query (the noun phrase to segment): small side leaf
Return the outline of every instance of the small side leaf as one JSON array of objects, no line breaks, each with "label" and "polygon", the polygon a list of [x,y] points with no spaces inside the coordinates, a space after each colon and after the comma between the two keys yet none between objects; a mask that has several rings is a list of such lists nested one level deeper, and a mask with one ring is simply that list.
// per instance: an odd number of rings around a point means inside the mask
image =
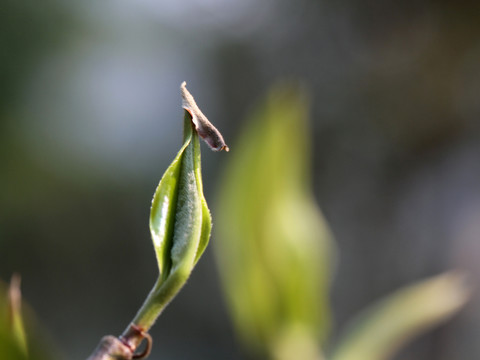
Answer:
[{"label": "small side leaf", "polygon": [[403,345],[419,334],[444,321],[461,309],[470,297],[470,289],[466,286],[465,277],[457,272],[450,272],[407,287],[396,292],[371,308],[367,310],[352,323],[341,340],[331,360],[383,360],[388,359]]}]

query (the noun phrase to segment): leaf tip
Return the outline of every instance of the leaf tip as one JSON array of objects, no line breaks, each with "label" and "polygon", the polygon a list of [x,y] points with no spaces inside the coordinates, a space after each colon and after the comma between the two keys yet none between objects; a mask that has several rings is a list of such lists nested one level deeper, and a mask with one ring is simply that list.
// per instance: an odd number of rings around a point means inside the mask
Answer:
[{"label": "leaf tip", "polygon": [[184,81],[180,86],[182,97],[182,107],[190,114],[192,123],[193,123],[198,134],[207,144],[213,151],[220,151],[224,150],[228,153],[229,148],[225,142],[222,135],[200,110],[191,94],[186,87],[186,82]]},{"label": "leaf tip", "polygon": [[439,277],[439,283],[446,288],[445,293],[449,294],[454,305],[452,306],[455,308],[460,308],[467,303],[470,299],[472,295],[474,289],[474,285],[472,281],[471,274],[463,270],[454,269],[446,273],[441,277]]}]

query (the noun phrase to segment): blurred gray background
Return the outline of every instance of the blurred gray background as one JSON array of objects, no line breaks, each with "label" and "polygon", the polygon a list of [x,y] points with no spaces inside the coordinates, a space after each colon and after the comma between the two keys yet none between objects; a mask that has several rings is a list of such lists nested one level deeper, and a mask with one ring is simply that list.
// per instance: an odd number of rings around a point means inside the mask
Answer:
[{"label": "blurred gray background", "polygon": [[[284,78],[300,79],[311,90],[314,191],[337,240],[340,253],[333,285],[332,303],[336,319],[332,342],[348,319],[376,299],[408,283],[451,268],[469,269],[474,284],[480,285],[480,1],[441,1],[187,0],[87,1],[57,0],[35,1],[1,0],[0,9],[0,278],[8,280],[14,270],[22,275],[24,295],[67,359],[85,359],[104,335],[122,333],[155,281],[157,268],[148,230],[149,205],[157,182],[181,145],[182,115],[179,84],[186,80],[200,107],[223,133],[232,151],[247,116],[272,84]],[[212,251],[208,249],[185,288],[162,316],[152,331],[155,342],[151,359],[249,359],[235,339],[220,292]],[[425,360],[474,359],[479,352],[480,302],[477,296],[459,316],[411,345],[397,359]],[[228,154],[213,154],[203,147],[203,169],[206,197],[215,216],[216,187]]]}]

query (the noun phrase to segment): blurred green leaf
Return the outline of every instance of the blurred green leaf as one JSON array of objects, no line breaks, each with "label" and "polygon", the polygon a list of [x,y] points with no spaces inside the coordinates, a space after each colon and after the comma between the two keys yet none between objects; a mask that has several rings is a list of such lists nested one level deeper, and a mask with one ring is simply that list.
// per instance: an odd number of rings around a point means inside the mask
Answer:
[{"label": "blurred green leaf", "polygon": [[[18,282],[13,282],[15,283],[8,288],[2,283],[0,283],[0,359],[24,360],[27,359],[27,355],[26,340],[20,308],[21,300],[18,286]],[[12,295],[13,295],[15,303],[12,305]]]},{"label": "blurred green leaf", "polygon": [[18,274],[13,274],[8,291],[8,302],[9,318],[11,329],[12,336],[24,354],[28,354],[26,334],[25,332],[22,314],[22,299],[20,287],[20,278]]},{"label": "blurred green leaf", "polygon": [[0,280],[0,359],[17,360],[50,360],[59,358],[59,356],[54,350],[51,343],[47,338],[45,329],[40,329],[36,323],[34,316],[31,310],[22,300],[20,289],[20,281],[18,276],[13,276],[9,287]]},{"label": "blurred green leaf", "polygon": [[382,360],[390,358],[397,350],[397,349],[416,336],[450,317],[462,307],[470,297],[470,291],[466,284],[464,276],[454,272],[450,272],[401,289],[366,311],[353,322],[340,342],[332,360]]},{"label": "blurred green leaf", "polygon": [[292,358],[305,360],[319,357],[318,344],[325,339],[329,323],[328,291],[330,275],[330,262],[332,257],[331,236],[323,217],[312,196],[310,184],[310,148],[307,122],[309,105],[305,95],[298,86],[283,85],[274,88],[263,105],[258,109],[250,120],[248,128],[241,134],[222,182],[216,215],[218,219],[216,253],[225,292],[237,330],[245,342],[262,354],[279,359],[286,359],[289,352],[296,355]]}]

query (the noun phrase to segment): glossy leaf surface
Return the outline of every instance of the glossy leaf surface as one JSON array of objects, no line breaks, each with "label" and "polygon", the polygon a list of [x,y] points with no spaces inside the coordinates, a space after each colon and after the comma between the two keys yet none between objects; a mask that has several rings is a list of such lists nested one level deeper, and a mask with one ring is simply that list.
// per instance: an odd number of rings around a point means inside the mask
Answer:
[{"label": "glossy leaf surface", "polygon": [[[156,190],[152,203],[150,219],[150,228],[158,262],[159,270],[163,278],[167,277],[170,272],[177,270],[181,263],[188,267],[193,265],[194,259],[199,257],[208,241],[211,224],[211,218],[203,194],[200,164],[200,151],[198,137],[192,128],[190,115],[186,111],[185,116],[185,133],[183,146],[163,176]],[[195,256],[201,242],[203,247],[197,257]],[[202,234],[202,228],[209,229]]]}]

